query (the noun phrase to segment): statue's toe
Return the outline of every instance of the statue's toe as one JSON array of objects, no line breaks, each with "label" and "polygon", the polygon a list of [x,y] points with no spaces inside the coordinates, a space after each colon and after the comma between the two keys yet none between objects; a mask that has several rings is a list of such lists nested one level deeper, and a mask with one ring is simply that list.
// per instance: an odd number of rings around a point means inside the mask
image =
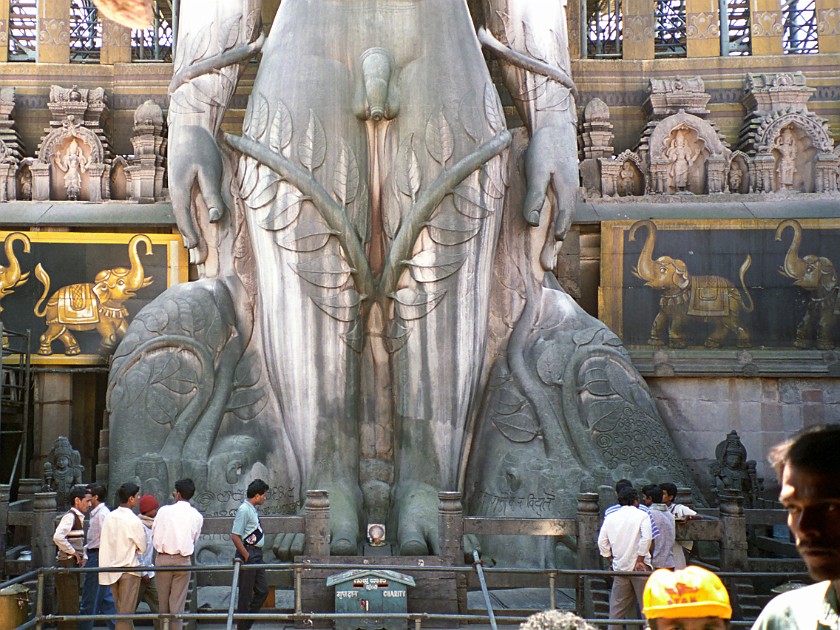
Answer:
[{"label": "statue's toe", "polygon": [[417,537],[411,537],[400,541],[400,555],[407,556],[420,556],[429,554],[429,550],[427,545],[425,539]]}]

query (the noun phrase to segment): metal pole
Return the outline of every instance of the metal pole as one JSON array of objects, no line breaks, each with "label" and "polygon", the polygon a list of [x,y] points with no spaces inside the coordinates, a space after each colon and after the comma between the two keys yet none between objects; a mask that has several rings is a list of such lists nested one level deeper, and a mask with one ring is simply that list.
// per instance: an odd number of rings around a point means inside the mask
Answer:
[{"label": "metal pole", "polygon": [[556,573],[550,571],[549,576],[550,602],[550,609],[556,609],[556,595],[555,591],[556,577]]},{"label": "metal pole", "polygon": [[302,567],[295,567],[295,614],[298,615],[302,614]]},{"label": "metal pole", "polygon": [[236,595],[238,588],[239,574],[242,562],[242,559],[238,557],[234,559],[234,568],[231,589],[231,593],[227,621],[227,630],[232,630],[233,624],[233,617],[235,609]]},{"label": "metal pole", "polygon": [[720,55],[725,57],[729,55],[729,27],[728,4],[728,0],[718,0],[719,10],[720,34]]},{"label": "metal pole", "polygon": [[485,579],[481,565],[481,561],[477,550],[473,550],[474,566],[478,575],[488,613],[491,627],[493,630],[497,630],[496,622]]},{"label": "metal pole", "polygon": [[43,572],[39,571],[37,581],[36,606],[36,617],[37,621],[36,626],[39,630],[43,627],[42,621],[43,613],[43,600],[45,584],[45,581]]}]

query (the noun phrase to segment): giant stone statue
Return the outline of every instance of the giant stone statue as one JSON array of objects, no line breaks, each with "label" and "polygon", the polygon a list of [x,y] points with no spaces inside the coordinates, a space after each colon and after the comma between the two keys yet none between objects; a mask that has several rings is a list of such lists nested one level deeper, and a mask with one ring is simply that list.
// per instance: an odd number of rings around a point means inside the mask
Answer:
[{"label": "giant stone statue", "polygon": [[[575,305],[549,273],[570,224],[578,183],[575,103],[569,67],[565,6],[559,0],[486,0],[478,34],[464,0],[284,0],[263,43],[258,0],[183,0],[169,114],[169,182],[176,220],[202,279],[169,289],[136,317],[114,358],[109,385],[112,485],[133,478],[160,492],[181,476],[191,475],[198,485],[197,505],[208,514],[224,514],[236,507],[249,480],[260,475],[273,486],[268,511],[294,513],[307,489],[327,489],[330,500],[331,553],[355,555],[364,523],[388,521],[400,554],[425,554],[437,551],[437,491],[467,489],[472,511],[494,513],[477,497],[495,496],[517,476],[562,500],[539,503],[549,516],[570,516],[568,496],[628,474],[650,479],[660,469],[682,484],[689,478],[645,388],[614,334]],[[239,133],[222,133],[222,123],[244,63],[261,49],[262,58]],[[527,130],[509,131],[482,53],[482,44],[500,59],[504,79]],[[279,558],[300,552],[302,540],[287,536],[273,542]],[[201,558],[212,559],[212,543]]]}]

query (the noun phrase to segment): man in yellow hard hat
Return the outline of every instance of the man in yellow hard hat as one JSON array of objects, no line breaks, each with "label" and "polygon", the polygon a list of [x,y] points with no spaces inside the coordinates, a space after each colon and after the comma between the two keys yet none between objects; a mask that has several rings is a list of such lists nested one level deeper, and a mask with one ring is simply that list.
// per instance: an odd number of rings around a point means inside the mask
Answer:
[{"label": "man in yellow hard hat", "polygon": [[660,569],[651,574],[645,586],[643,597],[643,611],[650,630],[727,630],[732,611],[727,591],[720,579],[714,573],[697,566],[689,566],[684,569],[675,571]]}]

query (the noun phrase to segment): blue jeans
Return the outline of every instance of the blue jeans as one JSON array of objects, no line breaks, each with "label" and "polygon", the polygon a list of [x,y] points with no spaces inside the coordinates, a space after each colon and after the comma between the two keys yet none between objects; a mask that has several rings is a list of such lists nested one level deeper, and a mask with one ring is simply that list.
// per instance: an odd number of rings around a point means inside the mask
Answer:
[{"label": "blue jeans", "polygon": [[[82,593],[80,607],[80,614],[85,615],[97,614],[110,615],[117,614],[111,590],[108,586],[100,586],[98,580],[99,573],[90,572],[84,574]],[[99,550],[88,550],[88,559],[85,567],[94,568],[99,566]],[[78,622],[78,630],[92,630],[95,621],[90,620]],[[114,630],[116,624],[112,619],[106,622],[110,629]]]}]

